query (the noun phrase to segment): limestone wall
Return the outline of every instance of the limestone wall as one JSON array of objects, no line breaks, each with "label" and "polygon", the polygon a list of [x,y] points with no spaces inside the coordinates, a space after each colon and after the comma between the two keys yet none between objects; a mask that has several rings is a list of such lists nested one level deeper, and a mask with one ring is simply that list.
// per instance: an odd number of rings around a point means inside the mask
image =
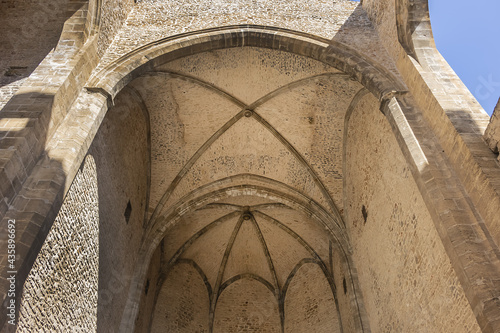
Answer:
[{"label": "limestone wall", "polygon": [[223,1],[199,2],[187,0],[180,2],[173,2],[161,0],[145,0],[134,6],[111,46],[106,51],[94,75],[98,75],[99,71],[133,50],[152,42],[167,38],[189,35],[202,30],[219,29],[223,27],[238,25],[255,25],[286,29],[321,38],[325,41],[334,40],[351,46],[376,62],[382,64],[395,75],[398,75],[394,60],[389,56],[375,27],[359,2],[341,0],[333,2],[327,1],[316,1],[308,2],[305,7],[302,1],[269,1],[259,2],[244,0],[227,2]]},{"label": "limestone wall", "polygon": [[102,55],[112,42],[122,27],[134,5],[135,1],[133,0],[102,0],[98,2],[100,6],[99,30],[98,51]]},{"label": "limestone wall", "polygon": [[220,333],[224,332],[233,333],[244,331],[249,332],[255,332],[276,333],[280,332],[280,320],[277,301],[271,291],[267,289],[264,285],[255,280],[242,279],[229,286],[221,295],[215,313],[214,332]]},{"label": "limestone wall", "polygon": [[124,94],[123,98],[117,98],[115,106],[109,110],[89,151],[96,161],[99,190],[99,217],[100,221],[99,242],[99,296],[97,326],[99,331],[112,331],[119,327],[124,306],[128,295],[129,285],[132,279],[132,274],[136,266],[136,260],[142,234],[148,194],[149,178],[148,119],[141,106],[140,102],[131,95]]},{"label": "limestone wall", "polygon": [[[47,250],[42,249],[26,284],[19,328],[21,331],[38,329],[49,330],[58,330],[64,327],[74,327],[77,331],[114,330],[119,324],[135,264],[135,257],[139,244],[146,209],[149,177],[148,132],[149,121],[137,100],[129,95],[127,100],[118,99],[116,106],[109,111],[90,150],[93,171],[91,179],[83,181],[84,187],[70,191],[63,206],[55,223],[46,241]],[[81,182],[77,176],[74,187]],[[99,289],[97,293],[97,279],[99,279]],[[82,238],[90,243],[81,242]]]},{"label": "limestone wall", "polygon": [[0,34],[0,76],[0,111],[22,84],[24,78],[28,77],[39,64],[57,44],[63,28],[64,23],[76,10],[71,11],[68,7],[69,0],[56,0],[48,2],[40,0],[14,1],[8,0],[0,3],[0,20],[2,24],[2,34]]},{"label": "limestone wall", "polygon": [[345,203],[346,221],[353,247],[353,259],[358,269],[360,283],[372,331],[413,332],[480,332],[479,327],[447,255],[427,209],[385,117],[378,109],[376,100],[368,94],[357,106],[351,116],[348,128],[346,147]]},{"label": "limestone wall", "polygon": [[493,152],[497,153],[499,152],[500,140],[500,99],[496,106],[489,123],[487,129],[485,133],[485,138],[490,148]]},{"label": "limestone wall", "polygon": [[[245,104],[251,105],[255,102],[256,111],[267,121],[312,165],[336,203],[341,203],[341,164],[342,116],[349,104],[349,99],[360,88],[359,84],[341,75],[331,67],[314,60],[284,52],[253,48],[242,48],[215,51],[183,58],[159,67],[157,73],[149,74],[134,80],[131,84],[143,97],[152,119],[152,184],[150,203],[150,212],[154,210],[164,195],[169,195],[165,208],[173,204],[195,188],[215,180],[237,174],[250,172],[276,179],[300,189],[325,206],[330,205],[306,168],[267,128],[251,118],[243,118],[229,128],[225,124],[240,113]],[[225,130],[220,138],[207,147],[197,151],[220,129]],[[232,98],[242,102],[241,106],[233,102]],[[251,138],[250,144],[245,144],[247,138]],[[289,168],[284,172],[283,165]]]},{"label": "limestone wall", "polygon": [[[285,28],[312,34],[330,39],[334,37],[354,9],[360,3],[349,1],[326,2],[320,1],[308,2],[306,6],[300,1],[272,1],[258,2],[246,0],[232,1],[212,1],[202,2],[187,0],[173,2],[162,0],[146,0],[140,2],[134,7],[112,45],[107,51],[99,67],[102,68],[119,57],[142,45],[167,37],[207,29],[242,24],[251,24]],[[107,0],[111,3],[121,1]],[[114,12],[109,8],[110,15]],[[332,16],[332,12],[337,14]]]},{"label": "limestone wall", "polygon": [[[495,248],[500,243],[499,218],[497,212],[500,208],[500,187],[497,180],[500,176],[500,169],[494,154],[489,151],[483,139],[483,135],[489,122],[489,117],[463,83],[436,49],[432,33],[427,0],[415,0],[410,3],[405,0],[392,1],[388,0],[375,1],[365,0],[363,5],[379,34],[381,40],[398,67],[398,71],[412,94],[425,119],[431,127],[451,164],[473,203],[476,213],[485,223],[491,236],[496,241]],[[400,45],[398,33],[406,35]],[[412,44],[413,52],[408,52],[408,43]],[[399,13],[398,9],[404,8]]]},{"label": "limestone wall", "polygon": [[382,43],[388,52],[395,61],[399,58],[402,48],[398,40],[398,34],[396,20],[396,1],[392,0],[363,0],[363,8],[367,13],[373,25],[375,26]]},{"label": "limestone wall", "polygon": [[[323,260],[329,259],[345,332],[361,330],[352,309],[365,309],[373,331],[479,331],[475,319],[454,270],[460,274],[462,284],[476,275],[472,266],[478,259],[467,253],[457,261],[446,242],[447,255],[442,244],[448,234],[440,229],[440,238],[413,178],[421,180],[414,167],[411,173],[386,120],[378,109],[380,103],[368,95],[354,110],[348,128],[346,161],[341,154],[345,111],[361,86],[338,70],[316,61],[280,51],[241,48],[197,54],[154,68],[159,71],[139,77],[113,101],[99,85],[90,92],[82,92],[69,117],[66,113],[97,63],[97,53],[103,57],[93,75],[107,85],[110,77],[128,74],[121,68],[104,79],[99,71],[134,49],[156,40],[196,30],[234,24],[260,24],[318,35],[326,45],[327,39],[351,45],[390,77],[390,71],[406,83],[415,104],[405,106],[413,130],[428,129],[419,123],[423,118],[434,132],[424,136],[440,140],[444,157],[427,153],[430,163],[451,177],[458,173],[457,186],[444,189],[445,198],[436,198],[436,206],[468,210],[463,221],[484,221],[498,245],[498,184],[499,165],[480,137],[485,121],[484,115],[441,58],[437,57],[429,39],[420,45],[419,64],[406,56],[399,44],[394,2],[365,0],[362,8],[350,1],[324,2],[276,2],[265,4],[248,0],[233,4],[218,0],[204,4],[197,2],[144,1],[133,6],[132,1],[103,1],[100,38],[81,50],[75,46],[47,58],[30,83],[2,121],[3,129],[14,136],[2,139],[3,162],[0,212],[33,210],[22,216],[22,253],[35,250],[48,224],[31,225],[34,217],[43,221],[61,204],[55,197],[65,191],[80,163],[92,138],[104,112],[93,114],[87,110],[112,105],[89,152],[95,160],[99,201],[99,279],[97,328],[106,331],[120,327],[126,301],[153,313],[155,299],[159,299],[155,325],[164,325],[162,315],[177,316],[177,326],[204,320],[193,301],[181,299],[177,304],[166,304],[164,295],[177,295],[184,288],[164,290],[162,271],[163,249],[154,256],[138,296],[129,297],[129,285],[136,268],[150,263],[137,263],[142,234],[157,205],[166,212],[194,190],[230,176],[232,180],[247,172],[289,185],[336,216],[342,205],[362,289],[355,288],[358,275],[345,257],[330,253]],[[250,279],[237,281],[269,307],[270,321],[258,329],[253,315],[243,323],[232,320],[234,313],[255,312],[232,284],[223,291],[215,322],[222,332],[241,329],[273,331],[277,327],[272,292]],[[332,320],[332,307],[315,307],[317,299],[332,301],[326,292],[289,310],[318,324],[318,332],[337,323],[311,319],[325,316]],[[470,302],[494,303],[475,295],[482,281],[474,280],[471,289],[464,283]],[[48,196],[40,174],[50,169],[55,189]],[[307,285],[308,279],[298,277],[291,285],[291,296],[304,291],[293,283]],[[48,158],[30,175],[45,146],[50,146]],[[27,297],[38,288],[34,270],[28,280]],[[138,318],[136,329],[148,331],[148,319]],[[5,86],[5,101],[19,86]],[[22,309],[26,314],[37,301],[33,297]],[[293,83],[312,75],[326,75],[307,82]],[[152,143],[150,147],[148,110],[152,116]],[[433,192],[423,192],[430,211]],[[231,46],[232,40],[213,35],[224,42],[217,47]],[[25,314],[22,325],[45,325],[42,321],[32,324]],[[182,55],[199,52],[196,46],[184,49]],[[450,242],[463,241],[467,236],[454,234]],[[368,63],[343,64],[349,70],[350,66],[369,67]],[[421,140],[428,152],[439,148]],[[175,278],[197,275],[188,269]],[[289,330],[306,323],[289,321]],[[60,269],[74,279],[72,267]],[[219,129],[221,134],[211,143],[209,138]],[[32,264],[22,256],[23,270]],[[287,87],[274,96],[272,90]],[[154,185],[150,199],[148,183]],[[136,61],[145,63],[150,54]],[[41,258],[34,267],[46,264]],[[234,309],[224,299],[234,301]],[[170,223],[159,219],[151,223]],[[241,210],[249,204],[240,202]]]},{"label": "limestone wall", "polygon": [[333,294],[326,278],[322,274],[320,267],[315,264],[310,263],[302,266],[297,272],[289,286],[285,300],[285,332],[290,333],[314,332],[321,333],[338,333],[342,332],[339,318]]},{"label": "limestone wall", "polygon": [[139,306],[140,312],[135,325],[135,333],[149,333],[151,329],[151,325],[153,324],[153,318],[155,311],[155,304],[161,292],[162,284],[164,278],[161,274],[161,266],[164,261],[164,258],[162,254],[163,244],[161,244],[153,256],[149,265],[149,268],[142,292],[142,299]]},{"label": "limestone wall", "polygon": [[[175,332],[184,333],[193,332],[208,333],[209,319],[209,309],[210,305],[209,294],[202,278],[193,266],[186,263],[180,263],[169,273],[161,286],[157,297],[158,301],[155,306],[152,318],[151,327],[151,332]],[[239,319],[233,316],[234,321]]]},{"label": "limestone wall", "polygon": [[94,159],[89,155],[78,173],[39,254],[23,288],[23,294],[19,314],[17,332],[88,332],[95,331],[97,326],[97,312],[98,290],[100,214],[99,207],[98,178]]},{"label": "limestone wall", "polygon": [[335,315],[340,317],[342,328],[342,332],[365,332],[370,328],[365,313],[363,294],[360,288],[357,275],[357,271],[353,263],[346,261],[345,256],[340,248],[332,242],[330,244],[330,263],[333,274],[334,283],[336,287],[336,298],[338,306],[338,314]]}]

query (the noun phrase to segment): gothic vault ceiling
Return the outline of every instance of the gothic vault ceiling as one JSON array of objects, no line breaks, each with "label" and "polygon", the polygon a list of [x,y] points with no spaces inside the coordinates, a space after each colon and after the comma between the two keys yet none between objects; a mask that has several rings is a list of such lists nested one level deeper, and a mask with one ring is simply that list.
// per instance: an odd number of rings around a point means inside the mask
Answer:
[{"label": "gothic vault ceiling", "polygon": [[[333,235],[330,229],[342,230],[342,216],[344,119],[352,101],[362,86],[343,73],[318,61],[284,52],[247,47],[221,50],[197,54],[161,65],[131,82],[126,91],[141,97],[150,119],[151,179],[146,229],[164,234],[159,251],[160,261],[152,331],[168,326],[175,332],[180,322],[189,323],[182,331],[233,332],[248,326],[257,331],[301,332],[308,327],[315,327],[315,332],[341,331],[337,294],[338,284],[346,293],[345,270],[345,243],[341,232]],[[235,318],[247,318],[242,322],[234,322]],[[190,312],[190,320],[181,317]],[[268,307],[264,314],[262,304]]]}]

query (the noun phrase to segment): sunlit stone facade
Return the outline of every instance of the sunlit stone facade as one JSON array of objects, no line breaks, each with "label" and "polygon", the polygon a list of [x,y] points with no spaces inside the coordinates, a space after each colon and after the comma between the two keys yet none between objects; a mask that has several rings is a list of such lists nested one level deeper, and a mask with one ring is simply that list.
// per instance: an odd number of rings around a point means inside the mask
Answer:
[{"label": "sunlit stone facade", "polygon": [[426,0],[302,1],[274,1],[58,0],[50,3],[34,0],[2,1],[3,33],[0,37],[0,183],[1,243],[0,262],[1,332],[275,332],[279,333],[416,332],[500,332],[500,214],[500,169],[497,159],[496,117],[485,133],[489,118],[438,53],[433,42]]}]

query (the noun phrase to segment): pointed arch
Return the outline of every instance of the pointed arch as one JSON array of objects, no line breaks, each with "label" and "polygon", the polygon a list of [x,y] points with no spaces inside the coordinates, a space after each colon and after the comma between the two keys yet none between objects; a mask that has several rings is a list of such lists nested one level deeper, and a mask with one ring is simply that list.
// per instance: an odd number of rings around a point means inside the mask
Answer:
[{"label": "pointed arch", "polygon": [[312,58],[332,66],[352,77],[361,83],[381,101],[407,90],[406,85],[397,78],[389,71],[372,59],[368,59],[349,46],[338,41],[326,39],[305,33],[281,28],[253,25],[236,25],[198,31],[171,36],[139,47],[106,66],[100,72],[93,76],[87,85],[87,89],[95,91],[102,91],[112,98],[133,79],[147,72],[153,71],[156,67],[170,61],[190,55],[218,49],[249,46],[276,49]]}]

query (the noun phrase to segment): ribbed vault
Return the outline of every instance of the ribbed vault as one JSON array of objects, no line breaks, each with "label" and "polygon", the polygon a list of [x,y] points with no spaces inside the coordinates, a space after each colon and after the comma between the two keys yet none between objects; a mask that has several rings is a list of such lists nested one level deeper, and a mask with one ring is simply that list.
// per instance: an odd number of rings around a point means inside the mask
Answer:
[{"label": "ribbed vault", "polygon": [[131,81],[121,94],[138,95],[149,115],[151,126],[151,184],[143,238],[151,257],[138,316],[141,330],[184,332],[237,332],[243,330],[254,332],[301,332],[308,327],[317,332],[339,332],[362,328],[359,300],[342,213],[343,201],[343,158],[344,118],[352,102],[363,87],[349,75],[319,61],[282,51],[247,47],[217,50],[193,55],[163,64]]},{"label": "ribbed vault", "polygon": [[[214,133],[210,136],[187,162],[182,168],[163,194],[151,218],[154,221],[159,211],[165,207],[170,200],[172,202],[171,198],[178,187],[196,164],[202,157],[216,142],[219,139],[239,123],[243,122],[242,117],[255,119],[254,126],[260,126],[266,131],[273,136],[277,143],[282,145],[303,169],[306,175],[314,185],[318,201],[323,202],[330,211],[338,216],[338,211],[331,196],[315,171],[299,151],[268,121],[254,110],[258,108],[264,110],[263,112],[270,111],[266,103],[278,97],[282,94],[302,85],[312,82],[318,82],[323,79],[347,79],[346,74],[334,73],[326,73],[312,76],[297,80],[280,87],[266,94],[252,103],[248,104],[245,103],[229,93],[207,82],[189,76],[176,73],[162,72],[157,72],[153,75],[164,75],[168,78],[173,78],[187,81],[205,88],[226,99],[241,110],[225,123]],[[177,194],[177,199],[187,192],[187,190]],[[312,122],[312,117],[309,117],[307,121]],[[257,135],[262,135],[259,131]]]},{"label": "ribbed vault", "polygon": [[[225,292],[235,288],[233,297],[243,303],[248,301],[247,292],[242,285],[237,285],[240,280],[255,281],[268,290],[273,296],[272,302],[260,306],[277,307],[280,325],[277,329],[283,332],[287,322],[302,321],[291,309],[296,309],[303,300],[293,298],[306,281],[301,280],[302,275],[309,274],[311,278],[324,282],[313,290],[326,297],[326,302],[316,302],[313,306],[319,307],[321,312],[329,312],[330,316],[323,318],[321,325],[315,324],[318,332],[326,326],[329,332],[340,332],[340,326],[337,302],[335,297],[336,289],[333,277],[331,241],[320,229],[309,226],[311,230],[305,233],[300,224],[309,225],[308,218],[283,204],[270,201],[249,206],[242,206],[228,201],[209,204],[197,210],[196,220],[200,214],[207,216],[208,224],[202,228],[187,240],[172,254],[172,247],[166,246],[163,254],[166,263],[162,268],[160,283],[162,287],[159,297],[165,296],[174,285],[170,282],[175,270],[182,270],[179,265],[197,272],[206,289],[205,307],[207,323],[210,332],[214,327],[225,327],[219,317],[226,315],[220,309],[225,302]],[[160,307],[155,312],[152,325],[153,331],[163,328],[162,318],[175,316],[173,306]],[[274,318],[264,318],[270,314],[254,309],[257,313],[250,314],[250,320],[262,317],[260,323],[253,323],[258,328]],[[250,195],[238,199],[248,204],[255,201]],[[241,328],[240,323],[235,322],[231,328]],[[304,237],[298,235],[294,229],[303,233]],[[171,232],[183,234],[179,229]],[[195,299],[204,299],[199,295],[195,295]],[[164,242],[170,242],[169,236]],[[176,303],[170,299],[169,303]]]},{"label": "ribbed vault", "polygon": [[[494,158],[480,156],[486,146],[472,144],[480,138],[459,127],[463,117],[451,118],[442,89],[434,89],[443,75],[427,62],[442,63],[432,44],[426,0],[364,0],[363,5],[345,0],[306,4],[302,1],[148,1],[92,1],[69,1],[84,5],[67,21],[58,46],[9,102],[11,109],[3,117],[26,116],[22,122],[6,121],[5,191],[4,220],[16,219],[18,247],[15,301],[21,305],[20,327],[39,332],[53,327],[69,331],[90,325],[87,330],[131,332],[360,332],[381,331],[415,332],[470,331],[495,331],[498,299],[494,243],[483,221],[495,230],[495,210],[479,201],[492,190],[486,179],[495,171],[486,163]],[[86,245],[74,222],[78,215],[98,229],[98,239]],[[75,242],[62,246],[57,220],[75,237]],[[80,283],[87,265],[100,268],[89,277],[95,284]],[[15,77],[28,67],[10,64],[6,76]],[[82,254],[85,261],[67,262],[66,254]],[[19,88],[19,81],[6,86],[9,96]],[[81,287],[68,298],[69,282]],[[1,296],[6,297],[7,283],[2,283]],[[64,276],[65,286],[54,284]],[[90,160],[93,172],[85,174]]]}]

